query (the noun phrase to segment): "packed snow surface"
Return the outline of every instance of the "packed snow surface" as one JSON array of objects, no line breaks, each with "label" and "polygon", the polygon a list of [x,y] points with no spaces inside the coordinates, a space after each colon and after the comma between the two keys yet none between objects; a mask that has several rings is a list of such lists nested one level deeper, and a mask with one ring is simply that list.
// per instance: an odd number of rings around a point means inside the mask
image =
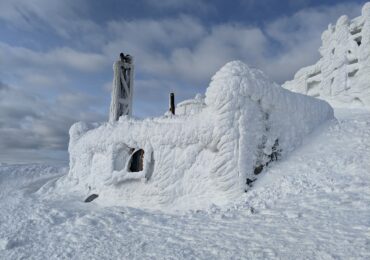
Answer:
[{"label": "packed snow surface", "polygon": [[334,26],[330,24],[327,30],[322,33],[322,45],[319,50],[322,57],[316,64],[300,69],[295,75],[294,79],[285,83],[283,87],[299,93],[317,97],[328,101],[332,104],[338,106],[358,106],[356,107],[370,106],[370,83],[369,79],[370,71],[370,1],[362,7],[362,15],[351,20],[345,15],[341,16]]},{"label": "packed snow surface", "polygon": [[329,121],[303,140],[302,146],[265,171],[246,194],[227,209],[213,206],[206,210],[190,211],[169,214],[162,211],[147,210],[123,206],[103,206],[96,201],[84,204],[81,197],[69,192],[62,194],[45,193],[61,175],[66,175],[68,170],[54,167],[34,165],[16,166],[0,166],[0,259],[7,259],[370,259],[370,110],[335,110],[337,121]]},{"label": "packed snow surface", "polygon": [[[273,157],[283,158],[300,145],[303,138],[323,122],[333,119],[333,111],[329,104],[324,101],[289,91],[272,82],[262,71],[250,67],[240,61],[234,61],[228,63],[214,75],[203,99],[199,94],[195,100],[181,103],[179,107],[183,109],[179,115],[139,120],[122,116],[118,122],[108,122],[98,126],[89,126],[81,122],[71,126],[69,147],[70,159],[70,170],[68,175],[57,182],[49,191],[53,193],[79,192],[79,196],[86,196],[90,194],[99,194],[97,202],[106,205],[126,205],[138,207],[167,209],[182,208],[203,208],[211,204],[226,205],[241,197],[249,187],[246,185],[247,178],[254,179],[254,168],[265,164]],[[134,157],[141,148],[144,152],[143,169],[135,171],[130,168]]]}]

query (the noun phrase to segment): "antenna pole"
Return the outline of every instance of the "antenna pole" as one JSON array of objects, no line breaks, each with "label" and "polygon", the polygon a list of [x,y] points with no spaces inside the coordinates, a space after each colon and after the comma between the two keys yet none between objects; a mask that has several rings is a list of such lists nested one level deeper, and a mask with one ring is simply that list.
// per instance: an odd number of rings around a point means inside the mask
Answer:
[{"label": "antenna pole", "polygon": [[170,109],[169,109],[172,114],[175,115],[175,97],[174,93],[170,93],[170,99],[169,101]]}]

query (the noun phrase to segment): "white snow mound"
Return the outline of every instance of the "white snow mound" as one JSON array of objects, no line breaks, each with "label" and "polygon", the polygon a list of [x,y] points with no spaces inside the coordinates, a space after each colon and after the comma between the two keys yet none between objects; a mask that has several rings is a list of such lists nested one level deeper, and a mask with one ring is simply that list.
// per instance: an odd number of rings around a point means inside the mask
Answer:
[{"label": "white snow mound", "polygon": [[[57,182],[55,191],[77,191],[86,195],[94,193],[99,194],[97,202],[106,205],[124,205],[137,207],[171,209],[183,209],[207,207],[212,203],[221,206],[239,199],[247,188],[246,182],[247,178],[253,179],[255,167],[266,164],[274,156],[285,156],[299,146],[304,136],[325,121],[333,118],[333,111],[329,104],[324,101],[289,91],[270,81],[262,71],[251,68],[239,60],[228,63],[214,75],[203,99],[199,94],[194,102],[186,102],[182,104],[182,114],[141,120],[121,116],[118,122],[90,126],[81,122],[75,124],[71,127],[69,148],[70,158],[70,173]],[[141,148],[144,152],[143,168],[136,171],[132,166],[138,162],[133,162]],[[196,109],[190,108],[195,103]]]},{"label": "white snow mound", "polygon": [[362,15],[351,20],[344,15],[339,18],[335,26],[330,24],[327,29],[322,33],[322,45],[319,50],[322,57],[316,64],[300,69],[295,75],[294,80],[283,83],[283,87],[296,92],[305,94],[326,100],[336,106],[370,106],[370,83],[369,79],[370,71],[370,1],[362,7]]}]

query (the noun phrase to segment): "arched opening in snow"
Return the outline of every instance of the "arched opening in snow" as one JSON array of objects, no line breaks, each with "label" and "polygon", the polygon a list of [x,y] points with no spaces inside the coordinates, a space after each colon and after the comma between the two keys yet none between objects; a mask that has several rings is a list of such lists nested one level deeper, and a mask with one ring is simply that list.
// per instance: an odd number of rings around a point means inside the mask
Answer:
[{"label": "arched opening in snow", "polygon": [[139,172],[143,170],[144,166],[144,150],[142,149],[137,149],[132,155],[130,159],[129,166],[129,171],[132,172]]}]

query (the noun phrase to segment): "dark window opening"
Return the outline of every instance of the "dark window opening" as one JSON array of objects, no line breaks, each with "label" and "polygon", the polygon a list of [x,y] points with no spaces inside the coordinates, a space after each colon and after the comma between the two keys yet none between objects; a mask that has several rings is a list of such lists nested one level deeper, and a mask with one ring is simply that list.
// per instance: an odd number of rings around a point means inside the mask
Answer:
[{"label": "dark window opening", "polygon": [[335,48],[332,49],[332,54],[336,53],[335,52]]},{"label": "dark window opening", "polygon": [[358,46],[360,46],[361,45],[362,37],[357,37],[355,40]]},{"label": "dark window opening", "polygon": [[131,172],[139,172],[143,170],[144,156],[144,151],[143,149],[139,149],[132,154],[130,163],[129,170]]}]

